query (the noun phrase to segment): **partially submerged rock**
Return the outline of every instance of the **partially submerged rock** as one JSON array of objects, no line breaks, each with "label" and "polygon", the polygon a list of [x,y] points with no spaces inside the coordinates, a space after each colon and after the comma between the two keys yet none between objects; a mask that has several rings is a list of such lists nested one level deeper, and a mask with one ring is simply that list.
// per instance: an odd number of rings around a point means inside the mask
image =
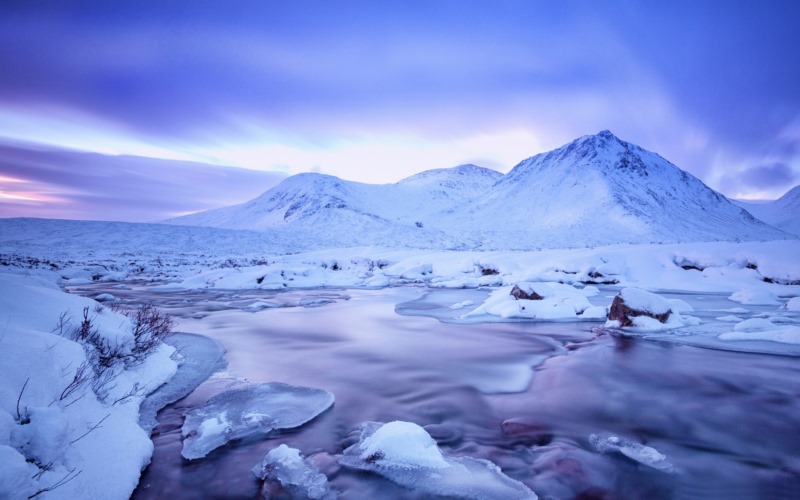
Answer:
[{"label": "partially submerged rock", "polygon": [[665,299],[657,294],[634,288],[624,288],[614,299],[610,308],[607,319],[610,321],[618,321],[621,327],[625,327],[632,326],[634,322],[633,318],[643,316],[655,319],[661,323],[666,323],[672,313],[669,302]]},{"label": "partially submerged rock", "polygon": [[211,451],[232,440],[255,434],[266,434],[276,429],[290,429],[304,424],[319,415],[333,404],[334,396],[330,392],[320,389],[296,386],[275,382],[271,382],[227,391],[212,397],[205,405],[190,409],[187,413],[182,429],[183,441],[182,456],[190,460],[204,457]]},{"label": "partially submerged rock", "polygon": [[395,421],[390,423],[367,422],[363,424],[359,441],[345,450],[339,462],[348,467],[375,472],[400,485],[427,496],[438,496],[473,499],[495,498],[512,499],[537,499],[535,493],[522,483],[507,477],[493,462],[467,457],[452,457],[442,454],[433,438],[422,427],[410,422]]}]

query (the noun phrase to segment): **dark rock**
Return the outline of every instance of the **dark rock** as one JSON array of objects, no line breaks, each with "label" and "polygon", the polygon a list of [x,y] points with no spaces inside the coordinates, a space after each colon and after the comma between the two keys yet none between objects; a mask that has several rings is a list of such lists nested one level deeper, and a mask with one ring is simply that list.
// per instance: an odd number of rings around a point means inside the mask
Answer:
[{"label": "dark rock", "polygon": [[672,312],[671,309],[661,314],[653,314],[653,312],[634,309],[625,304],[623,298],[618,294],[613,301],[608,316],[608,320],[615,320],[619,321],[622,327],[632,326],[633,322],[631,318],[639,316],[645,316],[653,318],[664,324],[668,319]]},{"label": "dark rock", "polygon": [[534,300],[543,300],[544,297],[532,290],[531,289],[529,293],[523,290],[516,284],[511,291],[510,294],[517,299]]}]

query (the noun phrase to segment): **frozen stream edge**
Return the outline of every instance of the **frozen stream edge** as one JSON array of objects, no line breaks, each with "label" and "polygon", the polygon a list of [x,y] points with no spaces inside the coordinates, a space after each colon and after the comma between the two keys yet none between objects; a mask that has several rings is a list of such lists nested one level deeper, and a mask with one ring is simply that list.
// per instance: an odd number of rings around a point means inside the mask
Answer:
[{"label": "frozen stream edge", "polygon": [[212,338],[198,334],[178,332],[173,334],[166,343],[172,346],[184,357],[174,376],[166,383],[147,396],[140,406],[139,424],[149,435],[158,423],[156,417],[158,412],[163,408],[187,396],[214,373],[223,369],[228,365],[224,358],[225,350],[221,343]]}]

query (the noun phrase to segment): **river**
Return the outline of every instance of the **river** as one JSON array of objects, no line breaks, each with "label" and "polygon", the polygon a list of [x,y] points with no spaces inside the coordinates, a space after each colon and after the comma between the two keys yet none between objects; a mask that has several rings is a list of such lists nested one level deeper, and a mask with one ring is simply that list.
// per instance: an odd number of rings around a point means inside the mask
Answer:
[{"label": "river", "polygon": [[[446,454],[487,459],[499,465],[505,474],[526,484],[543,498],[800,498],[800,364],[797,357],[736,352],[604,333],[595,328],[603,323],[452,323],[459,313],[447,306],[467,300],[479,303],[488,292],[480,290],[441,291],[410,287],[369,290],[304,290],[280,293],[255,291],[154,291],[149,285],[131,284],[128,290],[101,284],[71,290],[89,296],[108,291],[129,305],[151,301],[177,319],[179,330],[214,337],[226,347],[228,367],[198,387],[190,396],[160,411],[153,437],[155,448],[152,463],[145,471],[133,498],[256,498],[260,486],[249,471],[268,451],[284,442],[312,457],[342,498],[423,498],[378,476],[338,466],[336,456],[355,441],[361,422],[405,420],[424,426]],[[246,382],[276,381],[325,389],[337,397],[334,406],[304,427],[270,436],[244,439],[215,450],[204,459],[189,462],[180,457],[182,413],[225,389]],[[676,468],[671,474],[639,464],[619,454],[600,454],[589,441],[591,434],[613,434],[657,449]],[[738,305],[718,296],[683,295],[702,318],[725,314],[716,311]],[[594,302],[607,305],[614,291],[606,290]],[[750,316],[764,313],[768,308],[748,307]]]}]

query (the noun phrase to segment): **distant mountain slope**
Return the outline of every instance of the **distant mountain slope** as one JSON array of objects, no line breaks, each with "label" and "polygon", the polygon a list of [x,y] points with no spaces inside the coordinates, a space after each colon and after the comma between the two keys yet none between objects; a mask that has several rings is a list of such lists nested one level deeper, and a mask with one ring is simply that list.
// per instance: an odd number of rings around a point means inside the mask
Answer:
[{"label": "distant mountain slope", "polygon": [[454,228],[502,232],[540,240],[544,246],[563,246],[570,243],[606,244],[632,242],[666,242],[743,239],[752,240],[783,238],[787,235],[761,222],[697,179],[656,154],[621,140],[606,130],[596,135],[582,137],[558,149],[526,159],[515,167],[482,200],[454,209],[448,224]]},{"label": "distant mountain slope", "polygon": [[168,223],[255,230],[268,230],[288,227],[343,226],[351,231],[357,228],[368,229],[379,226],[414,226],[434,214],[486,192],[503,175],[499,172],[471,165],[463,165],[454,168],[432,170],[420,173],[394,184],[376,185],[347,181],[332,176],[313,173],[306,173],[293,176],[256,198],[243,204],[194,214],[169,220]]},{"label": "distant mountain slope", "polygon": [[796,235],[800,235],[800,184],[790,190],[777,200],[766,203],[754,203],[739,201],[737,203],[759,219],[782,230]]},{"label": "distant mountain slope", "polygon": [[352,182],[320,174],[297,174],[248,203],[168,220],[174,224],[295,233],[304,241],[316,239],[320,246],[392,245],[431,248],[528,249],[542,247],[572,247],[622,243],[783,239],[791,236],[754,218],[746,211],[658,155],[620,140],[606,130],[596,135],[582,137],[558,149],[526,159],[506,175],[471,165],[423,172],[394,184],[374,185]]}]

